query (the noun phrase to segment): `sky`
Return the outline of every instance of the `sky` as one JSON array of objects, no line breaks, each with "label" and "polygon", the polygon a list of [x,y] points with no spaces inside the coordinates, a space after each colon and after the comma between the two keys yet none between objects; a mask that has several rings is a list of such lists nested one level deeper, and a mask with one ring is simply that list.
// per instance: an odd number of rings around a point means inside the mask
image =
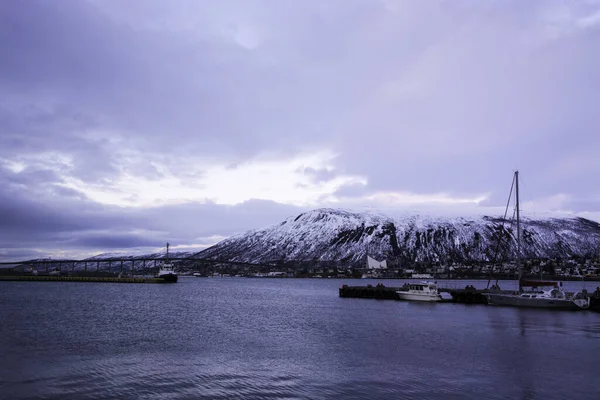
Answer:
[{"label": "sky", "polygon": [[600,1],[509,0],[413,1],[389,0],[98,0],[0,1],[0,261],[52,256],[80,258],[108,251],[141,252],[158,249],[168,240],[176,250],[200,250],[230,236],[274,224],[306,210],[322,207],[398,212],[477,213],[504,210],[514,170],[520,170],[522,213],[563,212],[600,221]]}]

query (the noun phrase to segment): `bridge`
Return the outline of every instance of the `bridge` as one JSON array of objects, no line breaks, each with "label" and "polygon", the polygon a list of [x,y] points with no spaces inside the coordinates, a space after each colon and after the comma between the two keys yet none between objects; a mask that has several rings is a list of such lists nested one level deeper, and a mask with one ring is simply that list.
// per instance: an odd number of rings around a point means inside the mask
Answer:
[{"label": "bridge", "polygon": [[[0,262],[0,270],[8,270],[14,268],[32,268],[41,273],[45,272],[47,274],[51,271],[57,270],[61,272],[73,273],[78,272],[89,273],[105,271],[113,272],[118,269],[120,273],[131,272],[132,275],[138,272],[145,272],[151,269],[158,267],[157,262],[164,262],[168,259],[164,257],[139,257],[141,258],[130,257],[124,258],[112,257],[111,258],[71,259],[43,259],[9,262]],[[266,267],[275,267],[274,263],[264,263],[260,264],[252,263],[213,259],[208,259],[185,257],[169,257],[168,260],[181,266],[186,266],[192,269],[198,269],[204,266],[222,264],[233,266],[240,266],[259,269]]]}]

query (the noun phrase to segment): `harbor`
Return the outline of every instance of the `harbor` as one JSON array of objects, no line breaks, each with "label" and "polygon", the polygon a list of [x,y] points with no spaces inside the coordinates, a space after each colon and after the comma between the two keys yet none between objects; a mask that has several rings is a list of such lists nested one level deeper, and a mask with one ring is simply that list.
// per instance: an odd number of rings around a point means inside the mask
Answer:
[{"label": "harbor", "polygon": [[[342,284],[338,291],[340,298],[354,298],[403,301],[398,294],[399,291],[406,290],[406,285],[397,287],[391,286],[387,286],[380,283],[375,285],[369,284],[365,286],[353,286]],[[447,294],[447,297],[443,297],[437,302],[444,303],[450,303],[475,304],[488,305],[488,295],[491,289],[478,289],[471,285],[467,285],[463,288],[453,287],[441,287],[437,289],[440,294]],[[585,309],[593,311],[600,311],[600,288],[597,288],[591,292],[584,289],[578,294],[582,297],[589,299],[589,306]],[[499,294],[511,295],[516,292],[513,290],[495,290],[494,293]],[[572,295],[575,293],[568,293]]]}]

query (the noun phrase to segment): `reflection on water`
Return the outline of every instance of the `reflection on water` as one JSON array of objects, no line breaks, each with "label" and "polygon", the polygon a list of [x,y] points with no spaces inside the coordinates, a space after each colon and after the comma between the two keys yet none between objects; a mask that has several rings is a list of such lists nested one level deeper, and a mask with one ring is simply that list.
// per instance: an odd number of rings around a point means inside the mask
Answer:
[{"label": "reflection on water", "polygon": [[599,350],[598,339],[600,339],[600,315],[590,312],[562,312],[521,308],[507,308],[485,307],[489,311],[488,325],[497,345],[492,347],[491,357],[498,366],[497,371],[503,374],[501,381],[511,385],[514,398],[532,399],[544,396],[552,398],[583,398],[592,393],[598,393],[598,388],[592,376],[595,369],[592,353]]},{"label": "reflection on water", "polygon": [[7,398],[178,398],[416,398],[420,399],[457,398],[518,398],[596,398],[600,393],[596,380],[596,360],[600,344],[600,314],[589,312],[559,312],[452,304],[435,304],[338,298],[339,280],[265,279],[211,279],[183,278],[175,285],[138,285],[44,282],[0,282],[0,393]]}]

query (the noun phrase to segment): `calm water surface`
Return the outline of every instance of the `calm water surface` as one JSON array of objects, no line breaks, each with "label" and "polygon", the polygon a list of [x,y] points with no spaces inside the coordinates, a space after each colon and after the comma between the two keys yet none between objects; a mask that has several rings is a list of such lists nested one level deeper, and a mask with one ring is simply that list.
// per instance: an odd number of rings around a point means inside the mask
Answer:
[{"label": "calm water surface", "polygon": [[[559,312],[453,304],[422,304],[409,302],[338,298],[338,287],[343,283],[362,284],[366,281],[311,279],[182,278],[175,285],[150,285],[54,282],[0,282],[0,398],[13,399],[39,398],[52,399],[129,398],[160,399],[235,398],[287,398],[316,399],[332,398],[497,399],[600,399],[600,314],[591,312]],[[393,281],[384,281],[387,286],[398,285]]]}]

